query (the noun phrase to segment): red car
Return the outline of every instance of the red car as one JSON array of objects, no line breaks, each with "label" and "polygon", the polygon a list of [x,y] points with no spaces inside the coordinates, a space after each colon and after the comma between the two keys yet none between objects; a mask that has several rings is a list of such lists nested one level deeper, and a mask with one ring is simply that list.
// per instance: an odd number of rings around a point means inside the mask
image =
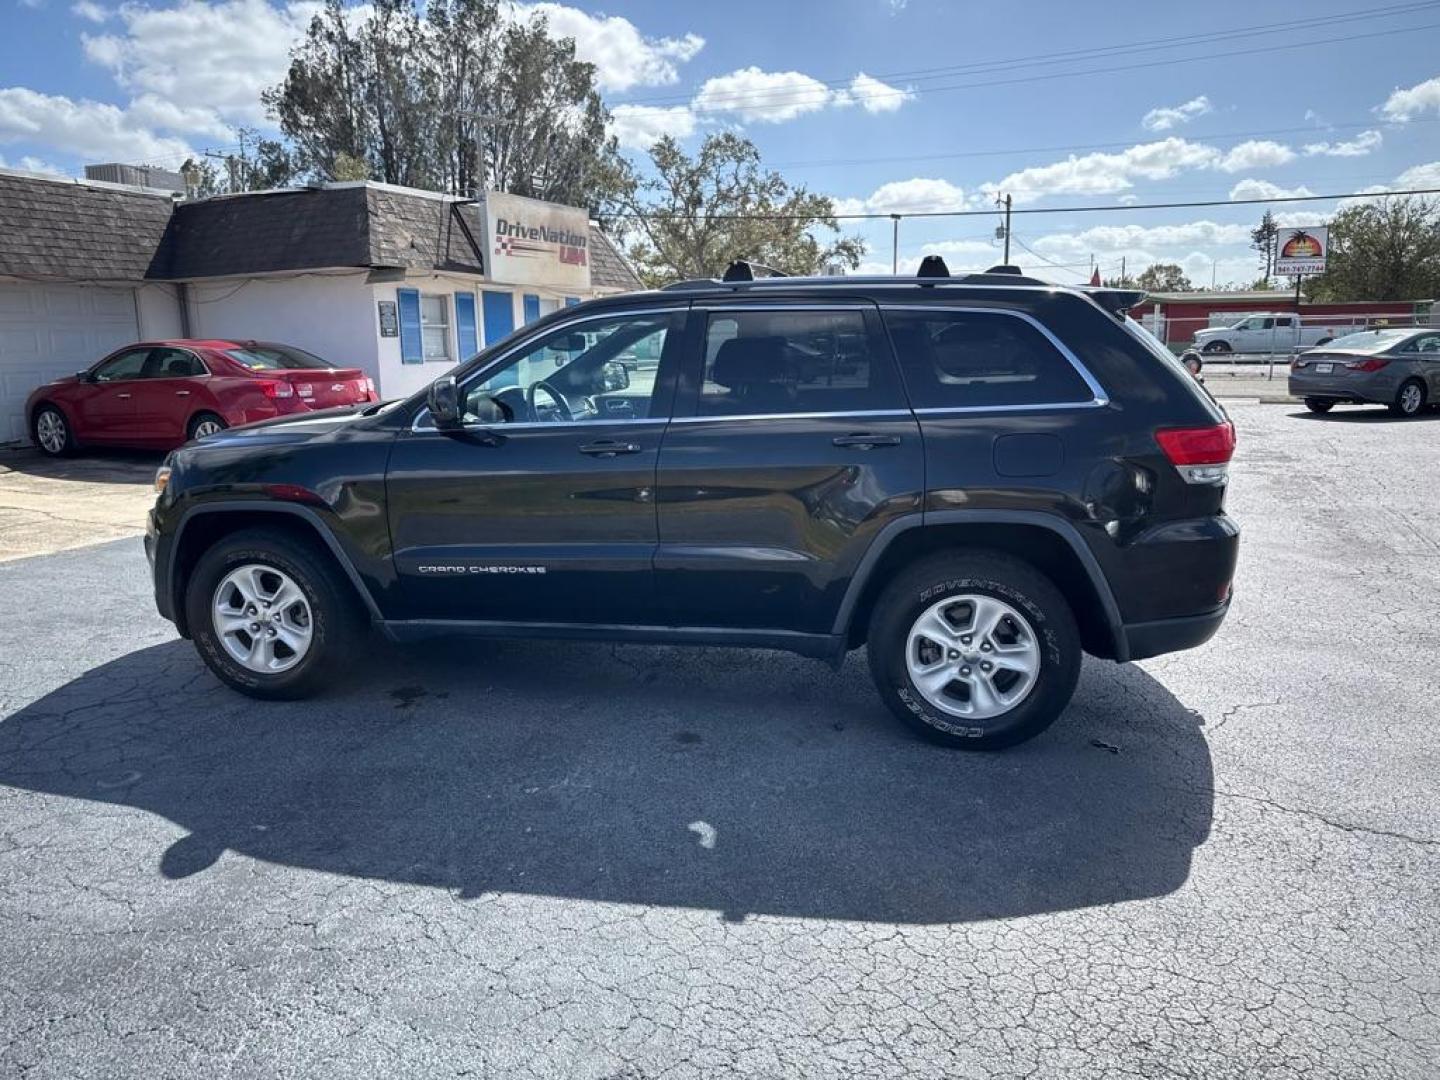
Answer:
[{"label": "red car", "polygon": [[26,413],[34,441],[46,455],[62,456],[85,444],[168,449],[229,427],[298,412],[378,401],[374,383],[358,368],[338,368],[294,346],[263,342],[215,340],[171,340],[135,344],[119,349],[87,370],[39,387],[27,399]]}]

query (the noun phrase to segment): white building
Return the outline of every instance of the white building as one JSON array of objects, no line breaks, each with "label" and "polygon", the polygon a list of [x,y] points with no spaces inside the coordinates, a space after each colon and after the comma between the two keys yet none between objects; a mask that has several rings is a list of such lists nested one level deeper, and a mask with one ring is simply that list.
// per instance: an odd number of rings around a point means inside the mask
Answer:
[{"label": "white building", "polygon": [[272,340],[297,345],[338,365],[360,367],[375,379],[383,397],[409,395],[454,363],[563,304],[640,287],[639,280],[584,211],[494,193],[481,203],[365,181],[183,201],[165,192],[0,171],[0,443],[27,438],[23,402],[34,386],[86,366],[128,342],[188,337]]}]

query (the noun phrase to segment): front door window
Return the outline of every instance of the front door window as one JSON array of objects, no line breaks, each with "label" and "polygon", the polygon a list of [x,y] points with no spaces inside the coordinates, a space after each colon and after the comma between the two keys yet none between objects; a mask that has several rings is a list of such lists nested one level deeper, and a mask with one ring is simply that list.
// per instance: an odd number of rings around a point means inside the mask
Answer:
[{"label": "front door window", "polygon": [[489,370],[484,380],[467,386],[462,400],[465,424],[512,423],[563,423],[602,420],[646,419],[664,413],[656,404],[658,358],[678,330],[682,315],[677,311],[582,321],[558,329],[507,358],[500,367]]}]

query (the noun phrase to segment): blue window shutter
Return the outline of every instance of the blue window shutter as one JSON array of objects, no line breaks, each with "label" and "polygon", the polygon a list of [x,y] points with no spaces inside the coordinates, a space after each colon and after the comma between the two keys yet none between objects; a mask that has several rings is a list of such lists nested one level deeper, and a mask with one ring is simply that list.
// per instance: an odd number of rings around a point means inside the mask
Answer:
[{"label": "blue window shutter", "polygon": [[563,300],[566,307],[570,307],[577,306],[581,303],[581,299],[577,297],[567,297]]},{"label": "blue window shutter", "polygon": [[523,306],[524,322],[528,324],[540,318],[540,299],[538,295],[530,294],[523,294]]},{"label": "blue window shutter", "polygon": [[397,302],[399,322],[399,332],[402,364],[418,364],[424,362],[420,310],[420,299],[418,289],[397,289]]},{"label": "blue window shutter", "polygon": [[498,291],[484,291],[482,295],[483,303],[484,342],[487,347],[495,345],[514,331],[513,297],[511,293]]},{"label": "blue window shutter", "polygon": [[474,292],[455,292],[456,326],[460,360],[468,359],[478,351],[478,343],[476,317],[476,306]]}]

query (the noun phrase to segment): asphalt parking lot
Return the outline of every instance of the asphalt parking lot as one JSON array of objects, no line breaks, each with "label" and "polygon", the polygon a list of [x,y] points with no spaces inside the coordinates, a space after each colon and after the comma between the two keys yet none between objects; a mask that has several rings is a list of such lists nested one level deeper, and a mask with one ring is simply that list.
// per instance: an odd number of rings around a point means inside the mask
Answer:
[{"label": "asphalt parking lot", "polygon": [[879,706],[858,653],[838,676],[818,662],[750,651],[653,649],[568,643],[444,643],[358,656],[346,690],[310,704],[259,704],[224,691],[154,611],[139,542],[134,537],[0,564],[0,1016],[0,1074],[33,1077],[289,1076],[702,1077],[1434,1077],[1440,1054],[1440,415],[1399,423],[1377,409],[1313,417],[1290,405],[1232,405],[1241,439],[1230,506],[1246,531],[1235,605],[1218,639],[1198,650],[1130,666],[1088,661],[1072,709],[1044,738],[1000,756],[946,752],[910,738]]}]

